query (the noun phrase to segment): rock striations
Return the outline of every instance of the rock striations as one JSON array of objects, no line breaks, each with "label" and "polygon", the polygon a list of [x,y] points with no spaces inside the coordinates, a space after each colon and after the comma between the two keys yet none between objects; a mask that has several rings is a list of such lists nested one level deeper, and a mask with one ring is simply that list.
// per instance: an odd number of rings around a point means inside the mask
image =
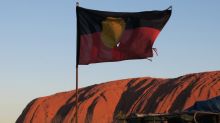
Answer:
[{"label": "rock striations", "polygon": [[[96,85],[91,86],[83,88],[79,90],[79,123],[109,123],[116,122],[116,117],[119,113],[123,114],[128,115],[132,113],[160,113],[179,112],[184,110],[192,106],[196,101],[200,101],[210,99],[215,97],[220,96],[220,71],[216,71],[214,72],[210,72],[191,74],[172,79],[163,79],[144,77],[146,78],[137,78],[114,81]],[[74,123],[75,103],[75,91],[69,91],[45,97],[38,98],[30,102],[19,117],[16,122],[19,123]]]}]

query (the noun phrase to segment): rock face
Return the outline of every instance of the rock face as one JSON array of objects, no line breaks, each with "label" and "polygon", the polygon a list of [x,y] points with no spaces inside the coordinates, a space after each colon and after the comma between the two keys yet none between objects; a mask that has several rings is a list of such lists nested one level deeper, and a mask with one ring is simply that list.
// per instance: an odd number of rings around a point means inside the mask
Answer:
[{"label": "rock face", "polygon": [[[137,78],[114,81],[96,85],[91,86],[83,88],[79,90],[79,123],[108,123],[117,122],[116,117],[119,113],[122,114],[128,115],[132,113],[160,113],[177,112],[182,111],[192,106],[196,101],[200,101],[209,99],[220,96],[220,70],[215,72],[207,72],[203,73],[191,74],[172,79],[144,78]],[[74,123],[75,103],[75,91],[69,91],[45,97],[38,98],[30,102],[17,120],[17,123]]]}]

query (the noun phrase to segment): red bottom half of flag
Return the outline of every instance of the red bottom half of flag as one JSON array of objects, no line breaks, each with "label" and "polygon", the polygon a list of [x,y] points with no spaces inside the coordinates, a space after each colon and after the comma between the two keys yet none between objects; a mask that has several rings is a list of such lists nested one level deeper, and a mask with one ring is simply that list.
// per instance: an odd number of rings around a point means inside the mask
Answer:
[{"label": "red bottom half of flag", "polygon": [[101,38],[102,32],[97,32],[90,34],[84,34],[80,36],[80,40],[79,57],[79,64],[84,65],[92,63],[107,62],[135,59],[142,59],[146,58],[151,57],[153,56],[152,47],[154,42],[160,31],[156,29],[148,27],[141,27],[133,29],[128,29],[123,32],[121,36],[117,42],[117,45],[110,47],[106,44],[106,42],[111,44],[111,41],[105,41],[105,39]]}]

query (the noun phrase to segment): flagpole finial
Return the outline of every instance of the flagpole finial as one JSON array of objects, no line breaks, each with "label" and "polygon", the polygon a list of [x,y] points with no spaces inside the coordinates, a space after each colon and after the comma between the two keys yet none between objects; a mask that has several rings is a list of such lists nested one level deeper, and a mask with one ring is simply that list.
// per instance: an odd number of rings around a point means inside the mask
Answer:
[{"label": "flagpole finial", "polygon": [[76,6],[79,6],[79,2],[76,2]]},{"label": "flagpole finial", "polygon": [[172,10],[172,5],[168,7],[167,10]]}]

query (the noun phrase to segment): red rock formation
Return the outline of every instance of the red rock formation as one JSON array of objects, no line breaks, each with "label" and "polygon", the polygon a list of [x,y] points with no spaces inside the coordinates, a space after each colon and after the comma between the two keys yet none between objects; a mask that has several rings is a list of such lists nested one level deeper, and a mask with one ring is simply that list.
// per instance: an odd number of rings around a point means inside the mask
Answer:
[{"label": "red rock formation", "polygon": [[[84,88],[80,89],[79,94],[79,119],[80,123],[108,123],[116,121],[116,116],[119,112],[128,115],[131,113],[154,113],[177,112],[182,111],[188,108],[193,105],[197,101],[206,100],[215,97],[220,96],[220,72],[207,72],[205,73],[191,74],[180,77],[173,79],[168,79],[142,78],[138,78],[115,81],[110,82],[91,86]],[[45,97],[39,98],[34,100],[25,108],[23,112],[17,120],[17,123],[74,123],[75,103],[75,91],[71,91],[69,92],[65,92]]]}]

